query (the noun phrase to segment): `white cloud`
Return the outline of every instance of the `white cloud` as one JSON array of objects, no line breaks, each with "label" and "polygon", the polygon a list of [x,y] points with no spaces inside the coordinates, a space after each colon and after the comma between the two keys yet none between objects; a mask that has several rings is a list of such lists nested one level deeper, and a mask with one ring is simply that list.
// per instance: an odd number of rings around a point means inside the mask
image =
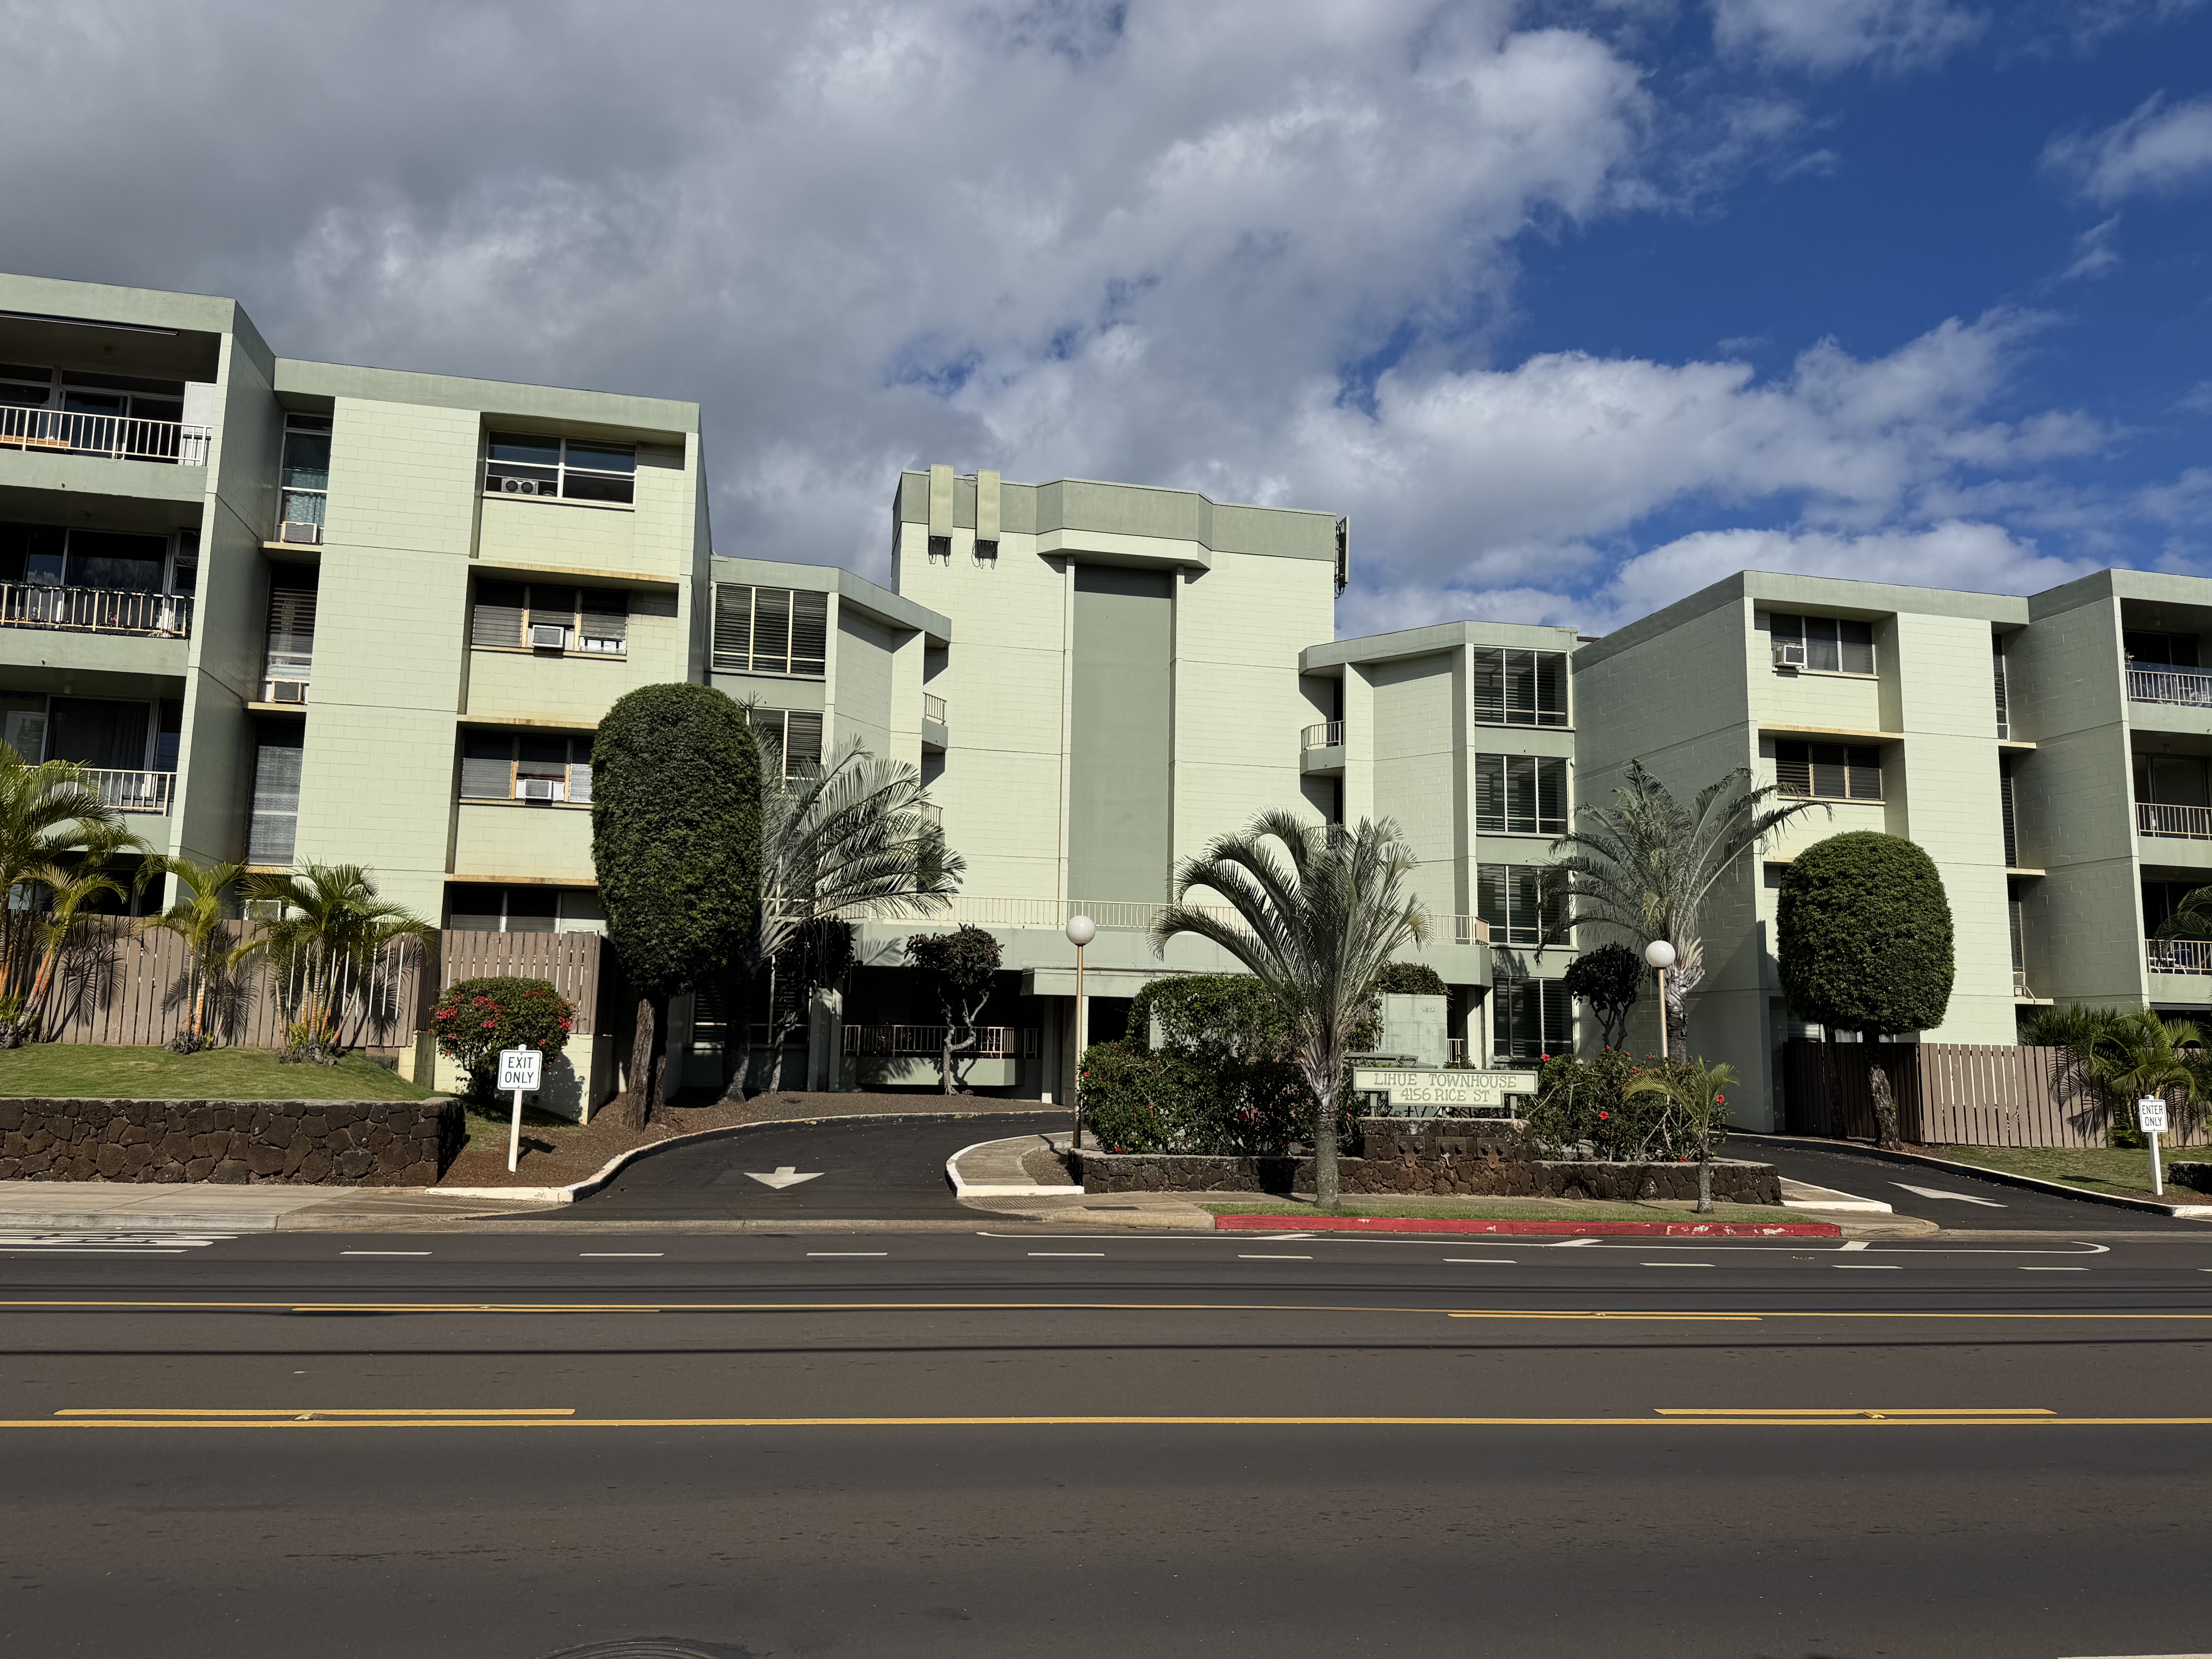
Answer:
[{"label": "white cloud", "polygon": [[1981,34],[1988,24],[1986,16],[1942,0],[1712,0],[1715,44],[1724,52],[1750,57],[1771,65],[1829,74],[1864,64],[1894,71],[1929,66]]},{"label": "white cloud", "polygon": [[2087,196],[2106,204],[2136,194],[2168,191],[2212,179],[2212,97],[2171,105],[2161,93],[2148,99],[2127,118],[2100,131],[2063,136],[2052,141],[2045,151],[2046,165],[2074,179]]},{"label": "white cloud", "polygon": [[2121,257],[2113,246],[2121,216],[2115,214],[2078,235],[2075,242],[2075,258],[2058,277],[2062,281],[2089,278],[2105,275],[2122,264]]}]

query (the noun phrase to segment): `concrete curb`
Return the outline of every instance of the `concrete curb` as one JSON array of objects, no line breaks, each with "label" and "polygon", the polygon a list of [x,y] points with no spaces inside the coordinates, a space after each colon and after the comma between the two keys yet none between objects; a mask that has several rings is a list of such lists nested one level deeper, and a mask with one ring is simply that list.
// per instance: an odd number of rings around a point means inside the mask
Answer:
[{"label": "concrete curb", "polygon": [[958,1166],[961,1159],[969,1154],[1030,1138],[1026,1136],[991,1139],[962,1148],[946,1160],[945,1170],[957,1197],[962,1200],[991,1198],[1061,1197],[1083,1194],[1085,1188],[1070,1185],[1052,1186],[1015,1182],[973,1182],[964,1180]]},{"label": "concrete curb", "polygon": [[1814,1222],[1768,1223],[1599,1221],[1595,1222],[1431,1218],[1265,1216],[1249,1214],[1216,1215],[1216,1231],[1388,1232],[1495,1235],[1767,1237],[1838,1237],[1842,1231],[1837,1224]]},{"label": "concrete curb", "polygon": [[2175,1218],[2212,1221],[2212,1205],[2172,1205],[2092,1191],[2057,1182],[1917,1153],[1893,1152],[1853,1141],[1739,1131],[1746,1139],[1775,1142],[1810,1150],[1843,1150],[1889,1162],[1951,1172],[2008,1186],[2137,1212],[2166,1215]]}]

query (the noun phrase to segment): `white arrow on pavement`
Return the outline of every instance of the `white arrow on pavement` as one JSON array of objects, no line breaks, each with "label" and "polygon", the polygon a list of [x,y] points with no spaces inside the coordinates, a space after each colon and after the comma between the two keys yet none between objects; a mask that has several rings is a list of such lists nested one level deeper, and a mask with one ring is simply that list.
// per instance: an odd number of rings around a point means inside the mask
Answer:
[{"label": "white arrow on pavement", "polygon": [[1963,1202],[1990,1207],[2008,1207],[2002,1203],[1962,1194],[1900,1182],[1891,1182],[1895,1186],[1924,1198]]},{"label": "white arrow on pavement", "polygon": [[773,1188],[782,1189],[818,1177],[823,1172],[801,1173],[796,1170],[794,1166],[781,1166],[773,1173],[746,1172],[749,1177]]}]

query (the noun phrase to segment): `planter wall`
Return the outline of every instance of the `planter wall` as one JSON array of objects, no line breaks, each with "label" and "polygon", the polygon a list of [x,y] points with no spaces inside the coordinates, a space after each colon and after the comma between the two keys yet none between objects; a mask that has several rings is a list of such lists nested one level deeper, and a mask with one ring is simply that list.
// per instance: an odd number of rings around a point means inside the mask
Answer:
[{"label": "planter wall", "polygon": [[[1698,1195],[1696,1164],[1546,1161],[1534,1158],[1516,1124],[1506,1121],[1362,1119],[1364,1157],[1339,1159],[1339,1186],[1346,1193],[1464,1196],[1517,1196],[1595,1200],[1693,1199]],[[1307,1158],[1085,1152],[1079,1154],[1085,1193],[1181,1191],[1285,1193],[1314,1191],[1314,1161]],[[1711,1174],[1716,1200],[1779,1206],[1780,1181],[1772,1166],[1717,1158]]]},{"label": "planter wall", "polygon": [[418,1102],[60,1099],[0,1098],[0,1179],[168,1182],[429,1185],[437,1181],[466,1139],[460,1103],[441,1097]]}]

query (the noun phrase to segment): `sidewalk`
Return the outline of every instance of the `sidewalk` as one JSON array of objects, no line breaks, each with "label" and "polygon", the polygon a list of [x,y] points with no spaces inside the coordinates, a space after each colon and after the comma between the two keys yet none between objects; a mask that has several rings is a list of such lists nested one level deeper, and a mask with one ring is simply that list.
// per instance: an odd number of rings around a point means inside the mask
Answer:
[{"label": "sidewalk", "polygon": [[0,1231],[99,1230],[220,1231],[374,1230],[383,1224],[464,1220],[532,1213],[545,1208],[543,1202],[441,1194],[431,1189],[306,1186],[17,1182],[0,1185]]}]

